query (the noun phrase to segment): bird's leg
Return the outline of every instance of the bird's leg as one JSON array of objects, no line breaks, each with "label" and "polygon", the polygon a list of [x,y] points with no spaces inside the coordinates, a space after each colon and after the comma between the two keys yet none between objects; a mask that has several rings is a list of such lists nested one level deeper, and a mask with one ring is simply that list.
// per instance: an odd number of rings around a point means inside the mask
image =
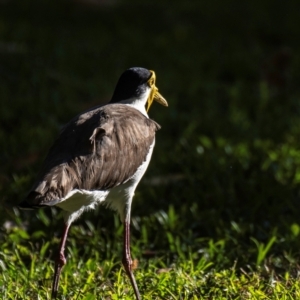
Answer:
[{"label": "bird's leg", "polygon": [[53,280],[52,291],[51,299],[56,299],[57,295],[59,281],[61,272],[63,267],[66,263],[66,259],[64,253],[66,241],[70,225],[66,223],[64,229],[59,248],[59,251],[58,256],[55,263],[55,271]]},{"label": "bird's leg", "polygon": [[122,262],[124,266],[126,273],[127,274],[129,278],[135,294],[137,300],[141,300],[141,298],[136,282],[135,278],[132,271],[132,260],[130,252],[130,223],[126,220],[124,223],[124,237],[123,254],[123,258]]}]

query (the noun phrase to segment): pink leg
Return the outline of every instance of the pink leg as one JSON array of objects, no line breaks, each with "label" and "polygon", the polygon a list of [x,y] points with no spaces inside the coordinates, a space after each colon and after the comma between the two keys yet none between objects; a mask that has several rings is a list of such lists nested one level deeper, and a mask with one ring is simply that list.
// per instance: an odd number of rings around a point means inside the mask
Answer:
[{"label": "pink leg", "polygon": [[52,290],[51,299],[56,299],[58,290],[58,286],[61,272],[63,267],[66,263],[66,259],[64,253],[66,241],[70,225],[65,224],[65,225],[62,237],[59,248],[59,254],[55,263],[55,271],[53,281]]},{"label": "pink leg", "polygon": [[122,262],[124,266],[126,273],[128,276],[130,280],[132,287],[133,287],[136,298],[136,300],[141,300],[141,298],[132,270],[132,260],[130,252],[130,224],[127,220],[124,223],[124,233],[123,258]]}]

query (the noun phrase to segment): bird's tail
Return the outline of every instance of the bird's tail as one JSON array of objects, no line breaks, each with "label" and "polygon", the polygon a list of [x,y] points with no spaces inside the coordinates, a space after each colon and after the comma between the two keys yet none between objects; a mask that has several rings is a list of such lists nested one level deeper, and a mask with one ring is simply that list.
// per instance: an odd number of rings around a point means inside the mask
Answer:
[{"label": "bird's tail", "polygon": [[44,206],[45,205],[42,205],[34,204],[34,202],[33,200],[40,194],[34,191],[31,191],[28,195],[22,202],[18,204],[18,207],[23,210],[32,210],[40,208]]},{"label": "bird's tail", "polygon": [[25,200],[23,201],[19,204],[18,203],[18,208],[22,209],[23,210],[32,210],[37,208],[39,207],[31,205]]}]

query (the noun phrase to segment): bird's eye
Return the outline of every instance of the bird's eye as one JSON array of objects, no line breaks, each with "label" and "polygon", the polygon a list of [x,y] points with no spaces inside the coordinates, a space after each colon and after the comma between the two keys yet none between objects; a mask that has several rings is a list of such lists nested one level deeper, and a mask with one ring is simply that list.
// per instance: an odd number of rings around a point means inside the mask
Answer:
[{"label": "bird's eye", "polygon": [[156,76],[155,77],[155,72],[150,70],[151,76],[148,81],[149,86],[151,87],[155,86]]},{"label": "bird's eye", "polygon": [[148,82],[151,88],[154,84],[154,78],[150,78],[150,80]]}]

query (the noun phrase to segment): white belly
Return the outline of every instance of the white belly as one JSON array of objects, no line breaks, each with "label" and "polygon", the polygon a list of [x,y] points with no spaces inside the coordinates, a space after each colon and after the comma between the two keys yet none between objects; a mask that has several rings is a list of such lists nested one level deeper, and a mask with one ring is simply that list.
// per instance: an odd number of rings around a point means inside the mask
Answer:
[{"label": "white belly", "polygon": [[139,182],[143,176],[149,164],[152,154],[155,142],[154,140],[149,149],[146,159],[142,165],[140,166],[132,177],[124,183],[109,190],[95,190],[91,191],[85,190],[80,190],[76,189],[72,191],[56,205],[65,211],[65,219],[66,223],[70,224],[82,214],[86,210],[95,209],[96,205],[103,204],[112,209],[118,212],[122,221],[126,218],[126,210],[130,212],[131,202],[134,195],[134,192]]}]

